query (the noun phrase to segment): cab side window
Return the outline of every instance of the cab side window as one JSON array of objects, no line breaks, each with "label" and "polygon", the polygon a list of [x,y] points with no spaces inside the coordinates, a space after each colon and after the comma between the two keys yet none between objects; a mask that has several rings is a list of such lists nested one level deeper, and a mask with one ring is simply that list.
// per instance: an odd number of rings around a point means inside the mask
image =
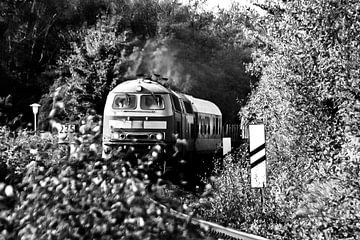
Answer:
[{"label": "cab side window", "polygon": [[190,102],[184,101],[184,105],[186,113],[191,114],[193,114],[193,109]]},{"label": "cab side window", "polygon": [[174,106],[174,110],[177,111],[181,112],[181,107],[179,99],[174,95],[171,95],[172,101]]}]

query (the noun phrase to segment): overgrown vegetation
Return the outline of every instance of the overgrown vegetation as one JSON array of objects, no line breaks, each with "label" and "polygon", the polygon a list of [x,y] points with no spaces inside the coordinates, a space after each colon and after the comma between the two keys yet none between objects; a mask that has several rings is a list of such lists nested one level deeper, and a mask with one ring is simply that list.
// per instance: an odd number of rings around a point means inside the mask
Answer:
[{"label": "overgrown vegetation", "polygon": [[[99,1],[64,1],[1,1],[0,32],[1,51],[0,66],[0,122],[9,126],[1,129],[1,145],[2,169],[8,169],[1,177],[0,196],[11,204],[0,207],[15,209],[2,211],[0,225],[4,239],[55,237],[113,238],[119,235],[134,239],[170,239],[173,233],[181,239],[205,237],[204,233],[173,218],[146,200],[144,185],[147,181],[146,172],[133,171],[126,161],[106,161],[98,157],[101,135],[100,128],[102,108],[107,92],[117,84],[139,73],[158,73],[168,78],[171,87],[215,102],[222,110],[226,121],[236,119],[240,106],[236,102],[244,103],[252,85],[252,94],[239,113],[247,123],[261,121],[265,123],[267,134],[268,184],[261,204],[260,193],[249,188],[249,167],[245,145],[224,160],[222,171],[213,177],[202,198],[191,203],[199,216],[228,226],[275,239],[360,239],[360,181],[360,133],[359,42],[360,4],[356,1],[295,0],[291,1],[270,1],[258,6],[268,12],[262,16],[236,6],[216,14],[202,10],[199,1],[194,1],[188,6],[179,5],[176,1]],[[41,99],[41,128],[49,130],[64,122],[81,123],[82,127],[76,143],[70,150],[58,144],[53,136],[43,139],[24,129],[31,114],[29,104]],[[245,64],[253,75],[245,72]]]},{"label": "overgrown vegetation", "polygon": [[277,230],[278,224],[283,224],[284,218],[281,217],[281,213],[277,211],[276,202],[266,192],[262,193],[260,189],[251,189],[250,184],[250,166],[247,153],[248,149],[248,144],[243,144],[237,152],[229,154],[224,158],[219,174],[212,177],[211,176],[208,187],[212,189],[200,199],[199,202],[194,203],[194,207],[199,217],[221,224],[225,226],[262,236],[269,236],[273,239],[279,239],[282,235]]},{"label": "overgrown vegetation", "polygon": [[253,55],[254,62],[249,66],[249,70],[260,78],[246,106],[242,108],[241,115],[248,123],[262,121],[266,126],[268,170],[268,186],[264,192],[264,203],[261,209],[260,194],[249,188],[248,162],[242,149],[237,156],[229,156],[226,160],[222,174],[212,179],[213,195],[203,200],[198,209],[199,215],[235,228],[242,229],[274,239],[358,239],[360,235],[359,214],[360,199],[359,184],[359,98],[358,73],[359,54],[358,47],[359,3],[355,1],[313,1],[297,0],[259,5],[269,13],[265,16],[259,17],[249,33],[261,42],[260,47]]},{"label": "overgrown vegetation", "polygon": [[[237,121],[236,113],[239,109],[235,99],[243,99],[250,91],[250,76],[245,71],[244,63],[249,62],[253,44],[246,40],[241,23],[246,20],[239,10],[225,11],[218,15],[201,9],[201,1],[191,1],[189,5],[182,5],[175,1],[140,0],[124,1],[103,0],[83,1],[62,1],[5,1],[1,3],[2,14],[0,18],[0,40],[2,45],[0,63],[1,87],[0,96],[6,97],[10,94],[13,100],[12,112],[4,108],[0,111],[9,116],[2,122],[9,124],[21,112],[22,121],[31,121],[31,113],[28,105],[41,99],[45,117],[50,108],[51,100],[48,95],[58,87],[71,89],[73,95],[69,97],[69,101],[77,101],[80,106],[89,104],[101,114],[104,100],[109,89],[129,77],[133,77],[137,74],[150,74],[154,72],[170,79],[170,84],[175,88],[216,102],[222,110],[227,121]],[[213,89],[208,87],[210,82],[219,88]],[[202,91],[205,86],[208,91]],[[84,113],[80,107],[79,112]]]},{"label": "overgrown vegetation", "polygon": [[[69,144],[60,144],[59,139],[62,135],[47,135],[37,136],[30,132],[24,130],[15,136],[7,129],[3,128],[1,132],[1,140],[2,156],[1,160],[2,172],[5,176],[1,183],[1,200],[0,231],[2,239],[35,239],[40,238],[63,239],[67,238],[84,239],[210,239],[204,231],[184,221],[172,216],[168,211],[150,201],[146,187],[150,182],[152,172],[148,171],[151,167],[145,159],[139,160],[136,169],[126,157],[115,156],[111,159],[105,160],[99,157],[100,148],[96,144],[97,128],[95,119],[96,115],[88,114],[81,121],[80,131]],[[52,122],[55,128],[59,123],[53,117]],[[156,194],[157,186],[155,181],[152,194]],[[177,210],[185,211],[179,204]]]},{"label": "overgrown vegetation", "polygon": [[258,35],[264,43],[265,47],[258,50],[254,55],[254,62],[250,69],[261,78],[246,107],[240,112],[248,121],[261,120],[266,124],[267,136],[267,150],[269,166],[269,180],[268,194],[276,200],[277,213],[290,223],[280,225],[280,229],[288,239],[356,239],[360,237],[359,214],[359,202],[360,196],[359,185],[360,150],[359,140],[359,69],[359,10],[360,6],[358,1],[319,1],[297,0],[263,6],[271,13],[259,21],[259,25],[263,28],[263,33]]}]

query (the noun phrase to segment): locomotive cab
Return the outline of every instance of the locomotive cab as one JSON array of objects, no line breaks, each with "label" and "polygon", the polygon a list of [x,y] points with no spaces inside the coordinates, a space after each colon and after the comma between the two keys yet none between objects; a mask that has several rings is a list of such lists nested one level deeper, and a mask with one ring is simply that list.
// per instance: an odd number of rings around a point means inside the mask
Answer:
[{"label": "locomotive cab", "polygon": [[127,151],[129,148],[136,152],[147,152],[154,147],[162,151],[170,147],[172,148],[180,142],[182,143],[181,152],[213,152],[221,142],[221,113],[217,106],[212,102],[200,99],[184,94],[175,92],[155,81],[139,78],[139,79],[127,81],[122,83],[117,86],[108,94],[104,110],[103,125],[103,152],[102,156],[106,158],[110,157],[113,150]]},{"label": "locomotive cab", "polygon": [[173,103],[171,97],[172,91],[166,88],[160,84],[149,80],[138,79],[121,83],[110,92],[107,98],[104,111],[103,134],[103,157],[108,157],[111,151],[115,149],[126,150],[131,148],[138,152],[146,151],[155,146],[163,148],[167,145],[175,142],[174,133],[175,131]]}]

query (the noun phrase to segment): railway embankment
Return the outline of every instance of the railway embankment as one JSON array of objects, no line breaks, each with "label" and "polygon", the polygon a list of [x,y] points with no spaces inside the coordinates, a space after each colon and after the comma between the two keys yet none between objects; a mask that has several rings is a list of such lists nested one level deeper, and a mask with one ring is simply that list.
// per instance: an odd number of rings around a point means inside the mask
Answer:
[{"label": "railway embankment", "polygon": [[[101,238],[114,239],[123,237],[134,238],[164,239],[175,236],[179,239],[213,239],[206,228],[193,227],[187,220],[179,218],[166,209],[151,202],[146,186],[150,183],[149,165],[140,163],[139,168],[133,168],[128,162],[117,159],[106,160],[99,157],[100,152],[95,123],[93,126],[92,118],[87,118],[77,139],[76,145],[59,144],[57,136],[50,135],[41,137],[29,131],[14,133],[5,128],[1,128],[1,160],[6,169],[3,173],[1,196],[1,234],[6,239],[14,239],[30,237],[37,238],[47,237],[57,239],[62,239],[67,237],[96,239]],[[314,198],[313,204],[300,209],[295,208],[291,205],[296,199],[296,189],[289,189],[286,196],[278,195],[266,190],[262,200],[259,191],[253,190],[249,187],[248,164],[246,152],[247,148],[245,144],[238,151],[227,156],[224,160],[221,168],[210,177],[204,180],[204,189],[193,194],[186,193],[181,188],[158,186],[155,181],[154,189],[163,199],[162,203],[183,214],[218,224],[226,228],[237,229],[244,232],[272,239],[287,239],[291,236],[301,238],[301,231],[307,227],[302,225],[320,218],[312,209],[317,209],[324,198]],[[331,199],[347,192],[340,182],[329,182],[318,195],[322,196],[329,191]],[[347,229],[340,231],[355,234],[356,218]],[[290,202],[285,210],[282,204],[286,201]],[[161,178],[161,173],[155,172],[155,175]],[[315,182],[308,185],[315,186]],[[344,218],[343,221],[351,221]],[[339,225],[343,224],[340,220]]]},{"label": "railway embankment", "polygon": [[[124,237],[159,239],[177,236],[178,239],[215,239],[214,235],[210,233],[210,229],[198,223],[189,223],[187,218],[176,216],[169,210],[155,204],[149,199],[148,187],[151,180],[150,174],[155,174],[147,164],[141,164],[135,169],[129,162],[119,159],[106,160],[99,157],[101,150],[97,148],[95,126],[91,126],[92,118],[86,118],[89,122],[83,122],[86,126],[77,138],[77,147],[70,144],[59,143],[58,136],[49,134],[38,135],[26,130],[14,134],[4,127],[1,131],[2,165],[4,164],[1,194],[1,234],[4,239],[39,238],[50,238],[61,239],[65,238],[114,239]],[[184,191],[181,187],[171,188],[153,182],[153,193],[167,197],[161,201],[180,213],[189,216],[194,212],[207,209],[205,199],[210,197],[212,188],[209,184],[205,185],[204,191],[199,188],[196,194]]]}]

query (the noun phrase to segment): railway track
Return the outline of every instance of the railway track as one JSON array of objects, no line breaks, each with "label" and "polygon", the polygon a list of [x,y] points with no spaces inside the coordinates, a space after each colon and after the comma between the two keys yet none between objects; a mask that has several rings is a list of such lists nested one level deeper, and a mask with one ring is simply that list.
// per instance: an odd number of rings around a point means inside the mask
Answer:
[{"label": "railway track", "polygon": [[163,208],[169,209],[170,213],[175,216],[190,222],[193,224],[198,226],[208,231],[210,231],[211,235],[218,238],[219,239],[226,239],[247,240],[267,240],[269,239],[263,237],[243,232],[230,228],[224,227],[218,224],[199,219],[193,217],[183,213],[174,210],[162,204],[155,200],[151,199],[151,201],[160,206]]}]

